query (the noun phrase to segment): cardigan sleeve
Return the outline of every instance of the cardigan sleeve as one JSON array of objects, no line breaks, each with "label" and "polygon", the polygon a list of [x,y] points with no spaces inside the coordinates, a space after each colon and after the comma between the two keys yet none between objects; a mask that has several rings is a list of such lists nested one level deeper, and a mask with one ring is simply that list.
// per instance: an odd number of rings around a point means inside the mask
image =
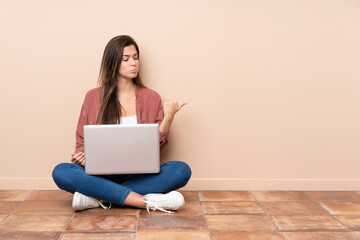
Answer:
[{"label": "cardigan sleeve", "polygon": [[87,123],[87,115],[86,99],[85,99],[81,109],[80,115],[78,121],[76,132],[76,142],[75,153],[80,152],[84,152],[84,139],[83,128]]},{"label": "cardigan sleeve", "polygon": [[[161,103],[161,99],[159,96],[159,100],[158,105],[156,118],[155,123],[156,123],[160,126],[163,120],[164,116],[163,108]],[[160,149],[162,149],[168,142],[168,136],[169,132],[165,133],[163,133],[159,132]]]}]

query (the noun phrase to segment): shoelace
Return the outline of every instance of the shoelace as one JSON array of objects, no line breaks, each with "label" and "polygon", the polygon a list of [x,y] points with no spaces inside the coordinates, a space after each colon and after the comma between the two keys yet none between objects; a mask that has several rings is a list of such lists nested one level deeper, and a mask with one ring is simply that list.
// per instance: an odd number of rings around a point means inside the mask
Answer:
[{"label": "shoelace", "polygon": [[146,208],[149,214],[150,214],[150,210],[148,209],[152,208],[150,209],[154,211],[156,210],[158,210],[168,213],[172,213],[174,212],[165,209],[158,206],[157,207],[157,203],[152,201],[143,200],[144,202],[145,204],[146,202]]},{"label": "shoelace", "polygon": [[112,203],[110,202],[109,201],[109,206],[107,207],[104,205],[103,204],[101,201],[99,201],[100,205],[103,209],[108,210],[112,207]]}]

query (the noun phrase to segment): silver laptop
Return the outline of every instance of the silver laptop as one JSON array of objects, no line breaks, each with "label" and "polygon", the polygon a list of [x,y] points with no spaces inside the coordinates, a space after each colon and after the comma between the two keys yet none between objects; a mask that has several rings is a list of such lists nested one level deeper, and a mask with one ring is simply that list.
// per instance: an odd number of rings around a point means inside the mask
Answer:
[{"label": "silver laptop", "polygon": [[119,125],[88,125],[84,126],[84,141],[85,163],[85,173],[96,175],[103,174],[121,174],[144,173],[158,173],[160,169],[159,131],[159,124],[154,124]]}]

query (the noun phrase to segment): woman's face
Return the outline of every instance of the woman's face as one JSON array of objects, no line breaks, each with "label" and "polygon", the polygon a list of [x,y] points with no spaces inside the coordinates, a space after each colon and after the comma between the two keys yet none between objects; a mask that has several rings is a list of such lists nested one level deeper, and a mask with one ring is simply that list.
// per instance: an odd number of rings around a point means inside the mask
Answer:
[{"label": "woman's face", "polygon": [[137,76],[139,69],[139,63],[138,54],[136,49],[135,46],[131,45],[126,47],[123,50],[123,54],[121,64],[120,63],[119,73],[121,77],[133,79]]}]

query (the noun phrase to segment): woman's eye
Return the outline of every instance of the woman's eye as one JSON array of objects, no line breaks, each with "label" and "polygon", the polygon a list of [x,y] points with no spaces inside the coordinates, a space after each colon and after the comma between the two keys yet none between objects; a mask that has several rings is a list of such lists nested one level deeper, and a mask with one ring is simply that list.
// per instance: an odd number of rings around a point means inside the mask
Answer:
[{"label": "woman's eye", "polygon": [[[129,57],[124,57],[122,60],[122,61],[126,62],[131,58]],[[132,57],[134,60],[138,60],[138,56],[134,56]]]}]

